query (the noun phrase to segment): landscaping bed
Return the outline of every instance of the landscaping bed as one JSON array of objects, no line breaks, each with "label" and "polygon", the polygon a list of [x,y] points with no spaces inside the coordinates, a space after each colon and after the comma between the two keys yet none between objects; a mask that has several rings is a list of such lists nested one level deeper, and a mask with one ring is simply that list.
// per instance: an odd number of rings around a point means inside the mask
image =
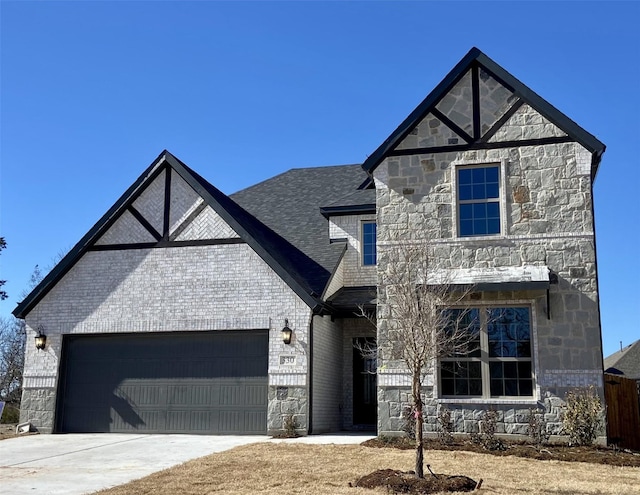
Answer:
[{"label": "landscaping bed", "polygon": [[[463,451],[490,454],[498,456],[515,456],[539,460],[549,460],[573,462],[584,462],[617,466],[640,467],[640,452],[616,449],[613,448],[557,445],[546,445],[538,446],[524,443],[504,442],[504,450],[488,450],[481,445],[470,440],[456,440],[450,444],[444,444],[437,440],[427,439],[425,443],[425,451],[431,450],[450,451]],[[411,450],[415,448],[414,440],[406,437],[378,437],[365,442],[361,445],[374,448],[396,448],[406,450]],[[428,459],[428,452],[425,452],[425,459]]]}]

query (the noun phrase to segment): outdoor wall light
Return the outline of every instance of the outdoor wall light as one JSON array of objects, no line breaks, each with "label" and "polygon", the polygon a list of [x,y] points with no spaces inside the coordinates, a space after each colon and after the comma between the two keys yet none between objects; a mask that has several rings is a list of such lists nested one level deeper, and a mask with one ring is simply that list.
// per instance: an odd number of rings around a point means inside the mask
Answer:
[{"label": "outdoor wall light", "polygon": [[291,342],[292,334],[293,332],[291,328],[289,328],[288,323],[288,319],[285,319],[285,325],[283,329],[282,330],[282,339],[284,343],[284,344],[289,345]]},{"label": "outdoor wall light", "polygon": [[40,327],[39,326],[37,335],[35,337],[35,346],[37,350],[42,350],[45,348],[46,342],[46,335],[42,332],[42,328]]}]

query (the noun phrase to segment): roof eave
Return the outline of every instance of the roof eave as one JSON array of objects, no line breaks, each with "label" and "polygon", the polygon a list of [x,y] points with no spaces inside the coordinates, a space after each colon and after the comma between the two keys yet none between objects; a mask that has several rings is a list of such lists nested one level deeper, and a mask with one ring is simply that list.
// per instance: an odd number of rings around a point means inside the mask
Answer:
[{"label": "roof eave", "polygon": [[332,207],[321,207],[320,210],[321,214],[326,218],[333,216],[355,215],[375,213],[376,211],[376,204],[365,204],[363,205],[340,206]]},{"label": "roof eave", "polygon": [[478,53],[477,60],[480,64],[500,78],[503,82],[512,87],[514,93],[555,125],[561,129],[592,153],[596,153],[601,156],[605,149],[605,145],[593,135],[580,126],[566,115],[519,80],[482,52]]},{"label": "roof eave", "polygon": [[447,75],[392,133],[363,163],[362,167],[368,174],[372,174],[375,169],[386,157],[387,153],[394,149],[402,138],[410,129],[414,127],[416,122],[420,120],[427,110],[437,102],[442,95],[458,78],[462,76],[472,61],[482,52],[474,46],[458,63]]}]

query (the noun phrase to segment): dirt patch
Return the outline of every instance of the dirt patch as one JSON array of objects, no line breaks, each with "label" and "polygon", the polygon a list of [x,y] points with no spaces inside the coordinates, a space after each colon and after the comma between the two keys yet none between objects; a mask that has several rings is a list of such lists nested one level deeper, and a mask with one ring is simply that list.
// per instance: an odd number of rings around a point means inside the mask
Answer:
[{"label": "dirt patch", "polygon": [[17,435],[15,434],[16,428],[16,424],[0,424],[0,440],[2,440],[10,438],[13,438]]},{"label": "dirt patch", "polygon": [[7,423],[9,424],[0,424],[0,441],[21,436],[39,434],[36,432],[25,433],[17,435],[16,432],[16,428],[17,424]]},{"label": "dirt patch", "polygon": [[[561,445],[551,445],[537,446],[529,444],[504,442],[505,450],[487,450],[481,445],[468,441],[457,441],[447,446],[436,440],[425,440],[425,451],[431,450],[450,451],[462,451],[473,452],[498,456],[514,456],[540,460],[551,460],[573,462],[583,462],[624,467],[640,467],[640,452],[612,448],[592,447],[572,447]],[[387,447],[410,450],[415,448],[412,440],[405,437],[380,437],[363,442],[363,446],[378,448]]]},{"label": "dirt patch", "polygon": [[466,492],[475,490],[478,485],[477,482],[465,476],[449,476],[444,474],[428,475],[422,479],[416,478],[414,473],[410,471],[406,472],[389,469],[378,470],[357,480],[354,486],[373,489],[379,487],[386,488],[389,493],[416,494],[428,494],[440,492]]}]

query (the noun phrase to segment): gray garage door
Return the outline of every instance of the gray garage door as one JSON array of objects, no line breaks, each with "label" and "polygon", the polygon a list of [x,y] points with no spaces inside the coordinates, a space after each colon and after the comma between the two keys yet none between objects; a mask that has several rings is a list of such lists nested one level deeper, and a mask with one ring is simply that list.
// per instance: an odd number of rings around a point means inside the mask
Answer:
[{"label": "gray garage door", "polygon": [[268,346],[267,330],[245,331],[158,333],[79,336],[65,336],[57,412],[57,432],[139,432],[223,434],[266,434]]}]

